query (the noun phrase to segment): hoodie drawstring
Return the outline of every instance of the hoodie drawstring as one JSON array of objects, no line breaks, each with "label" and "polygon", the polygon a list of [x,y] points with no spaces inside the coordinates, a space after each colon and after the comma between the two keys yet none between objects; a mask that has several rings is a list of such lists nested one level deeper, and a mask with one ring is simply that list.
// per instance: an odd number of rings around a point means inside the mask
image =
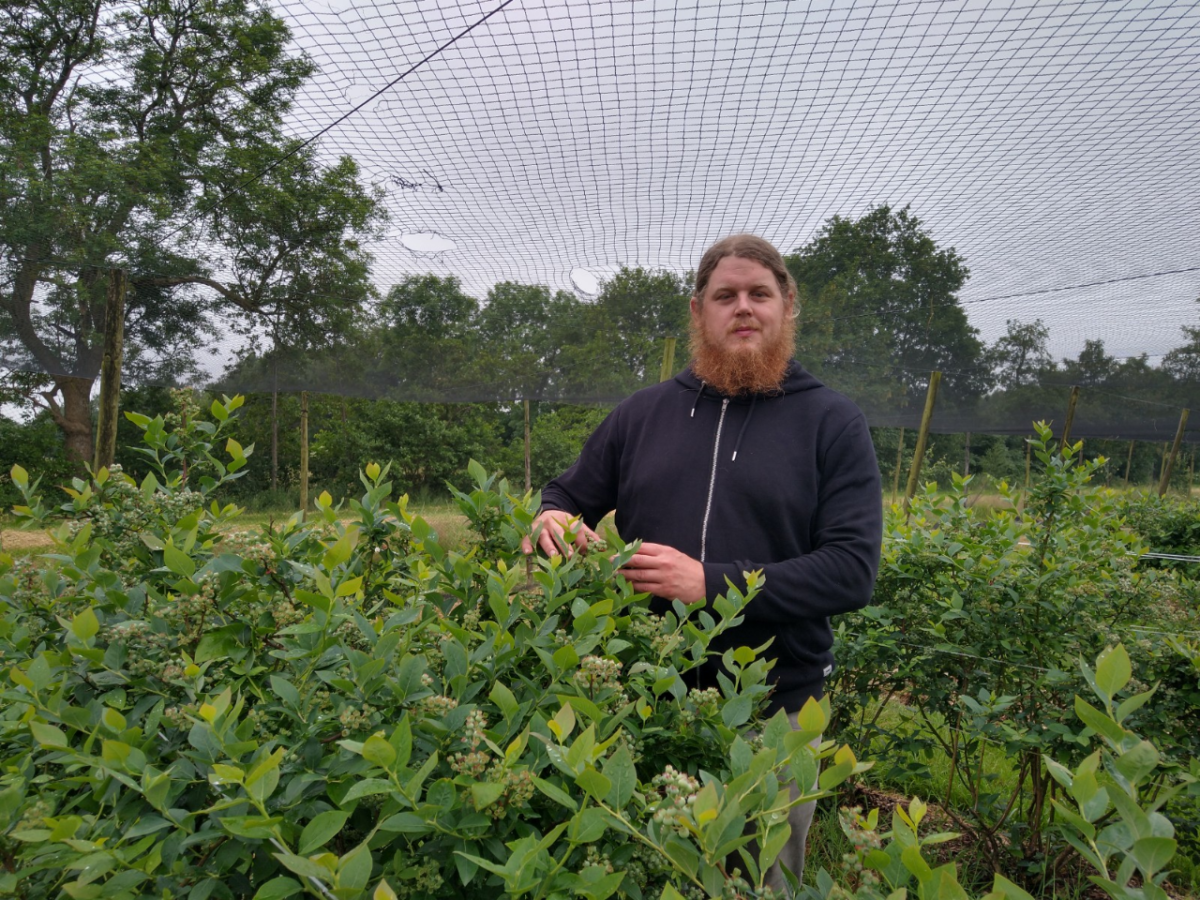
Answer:
[{"label": "hoodie drawstring", "polygon": [[[735,461],[744,435],[753,413],[757,400],[757,393],[751,396],[751,402],[749,410],[738,435],[734,450],[731,458],[731,462]],[[701,381],[701,386],[691,410],[690,417],[694,417],[695,411],[698,405],[706,387],[706,382]]]},{"label": "hoodie drawstring", "polygon": [[753,413],[757,399],[757,394],[752,396],[750,408],[741,428],[739,432],[733,453],[731,458],[731,462],[735,461],[744,435]]}]

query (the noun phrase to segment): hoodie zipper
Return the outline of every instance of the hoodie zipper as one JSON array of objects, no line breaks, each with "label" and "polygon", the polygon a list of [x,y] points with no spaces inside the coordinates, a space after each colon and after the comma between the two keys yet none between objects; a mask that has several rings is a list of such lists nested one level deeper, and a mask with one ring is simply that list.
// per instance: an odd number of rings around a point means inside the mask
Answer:
[{"label": "hoodie zipper", "polygon": [[706,545],[707,533],[717,472],[719,447],[723,423],[729,402],[729,398],[723,398],[720,416],[718,423],[714,445],[709,487],[702,527],[700,562],[704,562],[706,558]]}]

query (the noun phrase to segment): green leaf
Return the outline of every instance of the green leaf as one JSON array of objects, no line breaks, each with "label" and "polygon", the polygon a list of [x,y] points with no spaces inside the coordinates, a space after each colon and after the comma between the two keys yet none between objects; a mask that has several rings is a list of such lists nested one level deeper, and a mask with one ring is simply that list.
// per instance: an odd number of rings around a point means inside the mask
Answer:
[{"label": "green leaf", "polygon": [[372,735],[363,743],[362,756],[369,761],[385,769],[390,767],[396,759],[397,751],[380,732]]},{"label": "green leaf", "polygon": [[[281,900],[294,895],[303,891],[303,886],[294,879],[284,876],[278,876],[263,884],[255,894],[252,900]],[[214,406],[218,405],[214,400]]]},{"label": "green leaf", "polygon": [[578,786],[597,800],[604,800],[612,789],[612,782],[589,764],[581,774],[576,777],[575,782]]},{"label": "green leaf", "polygon": [[69,742],[64,732],[55,726],[36,720],[30,720],[29,725],[32,736],[42,746],[51,748],[64,749],[69,747]]},{"label": "green leaf", "polygon": [[612,808],[620,811],[632,798],[637,783],[636,770],[631,754],[623,743],[609,758],[604,761],[603,774],[611,781],[611,787],[604,799]]},{"label": "green leaf", "polygon": [[578,808],[578,804],[572,799],[570,795],[552,783],[541,778],[535,777],[534,780],[535,787],[548,797],[574,813]]},{"label": "green leaf", "polygon": [[519,711],[519,705],[512,691],[500,681],[496,680],[488,697],[500,710],[505,719],[513,719]]},{"label": "green leaf", "polygon": [[355,783],[346,794],[342,802],[347,802],[367,796],[389,793],[393,790],[393,786],[389,780],[377,778],[367,778]]},{"label": "green leaf", "polygon": [[390,816],[377,826],[380,832],[420,835],[426,834],[432,831],[434,826],[429,822],[414,813],[404,812]]},{"label": "green leaf", "polygon": [[747,722],[752,714],[752,698],[746,694],[741,694],[726,703],[722,709],[722,720],[728,728],[735,728]]},{"label": "green leaf", "polygon": [[1177,843],[1174,839],[1163,837],[1144,837],[1135,841],[1130,851],[1139,869],[1146,878],[1151,878],[1167,864],[1176,853]]},{"label": "green leaf", "polygon": [[331,839],[340,832],[349,816],[349,812],[340,809],[326,811],[314,817],[304,828],[300,836],[298,847],[299,854],[306,856],[323,846]]},{"label": "green leaf", "polygon": [[194,574],[196,567],[195,561],[189,556],[172,544],[164,544],[163,552],[164,556],[164,565],[173,573],[189,578]]},{"label": "green leaf", "polygon": [[482,810],[496,802],[504,792],[504,783],[477,782],[470,785],[470,789],[475,810]]},{"label": "green leaf", "polygon": [[90,607],[80,612],[71,622],[70,630],[80,641],[85,643],[97,634],[100,626],[96,614]]},{"label": "green leaf", "polygon": [[993,891],[1001,896],[1005,900],[1035,900],[1035,898],[1013,883],[1002,876],[996,873],[994,880],[993,887]]},{"label": "green leaf", "polygon": [[213,400],[213,401],[210,407],[210,412],[214,418],[221,422],[225,421],[229,418],[229,414],[222,403],[218,400]]},{"label": "green leaf", "polygon": [[581,810],[571,821],[567,833],[568,839],[573,843],[580,843],[585,844],[592,843],[600,839],[607,829],[607,820],[604,811],[594,807]]},{"label": "green leaf", "polygon": [[1101,652],[1097,659],[1095,674],[1096,686],[1106,695],[1104,699],[1111,699],[1128,683],[1132,676],[1132,671],[1129,657],[1123,645],[1119,644],[1115,647],[1107,648]]},{"label": "green leaf", "polygon": [[1076,696],[1075,701],[1075,711],[1080,720],[1088,727],[1115,743],[1121,742],[1125,734],[1124,729],[1107,715]]},{"label": "green leaf", "polygon": [[23,467],[18,464],[14,464],[10,472],[13,482],[21,488],[27,487],[28,483],[28,473]]}]

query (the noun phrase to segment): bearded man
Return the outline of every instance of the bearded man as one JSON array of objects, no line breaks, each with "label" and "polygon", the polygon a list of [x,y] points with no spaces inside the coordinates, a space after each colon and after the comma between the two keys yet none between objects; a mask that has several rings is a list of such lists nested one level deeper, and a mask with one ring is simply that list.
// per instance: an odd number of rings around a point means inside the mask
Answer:
[{"label": "bearded man", "polygon": [[[809,697],[821,698],[825,679],[833,672],[831,616],[861,608],[869,602],[879,561],[882,527],[880,476],[865,417],[849,399],[826,387],[793,359],[797,288],[776,247],[754,235],[734,235],[711,246],[700,260],[691,305],[691,363],[673,379],[638,392],[618,405],[586,443],[577,462],[545,488],[534,529],[539,547],[551,555],[565,548],[564,531],[574,529],[578,548],[585,551],[599,519],[615,508],[618,534],[643,544],[621,573],[636,590],[653,594],[652,610],[664,613],[673,598],[689,604],[725,593],[727,579],[744,591],[746,571],[763,570],[763,589],[744,610],[744,623],[712,642],[717,654],[698,670],[698,686],[715,685],[720,653],[730,647],[771,645],[773,689],[768,716],[783,708],[793,721]],[[779,861],[800,875],[813,803],[791,810],[792,836]],[[769,883],[784,888],[776,866]]]}]

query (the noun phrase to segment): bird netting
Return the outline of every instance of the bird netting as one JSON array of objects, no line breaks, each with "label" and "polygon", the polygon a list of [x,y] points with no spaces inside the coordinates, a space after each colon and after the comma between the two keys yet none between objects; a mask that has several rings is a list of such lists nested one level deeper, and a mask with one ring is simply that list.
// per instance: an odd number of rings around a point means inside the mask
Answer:
[{"label": "bird netting", "polygon": [[[38,283],[25,321],[8,305],[3,362],[12,368],[94,378],[97,327],[62,298],[113,265],[130,269],[133,378],[198,381],[241,390],[309,390],[400,399],[613,401],[659,378],[666,338],[686,338],[688,276],[706,245],[733,232],[759,233],[790,256],[801,287],[800,358],[827,381],[855,398],[876,425],[916,424],[930,370],[945,373],[936,429],[1025,432],[1033,418],[1062,419],[1072,385],[1083,385],[1075,434],[1166,439],[1200,387],[1200,323],[1195,303],[1200,294],[1200,4],[1173,2],[721,2],[332,2],[277,0],[266,9],[290,30],[289,54],[313,62],[278,121],[277,154],[239,161],[234,174],[179,189],[191,199],[144,215],[142,243],[43,240],[34,266],[29,242],[6,247],[7,292],[32,268]],[[280,203],[261,193],[333,171],[346,159],[387,218],[341,221],[339,239],[358,234],[334,276],[297,269],[286,291],[273,281],[253,229],[294,215],[316,223],[326,207]],[[81,84],[134,92],[138,78],[102,53],[80,67]],[[264,283],[277,292],[258,304],[251,295]],[[115,102],[99,91],[80,108]]]}]

